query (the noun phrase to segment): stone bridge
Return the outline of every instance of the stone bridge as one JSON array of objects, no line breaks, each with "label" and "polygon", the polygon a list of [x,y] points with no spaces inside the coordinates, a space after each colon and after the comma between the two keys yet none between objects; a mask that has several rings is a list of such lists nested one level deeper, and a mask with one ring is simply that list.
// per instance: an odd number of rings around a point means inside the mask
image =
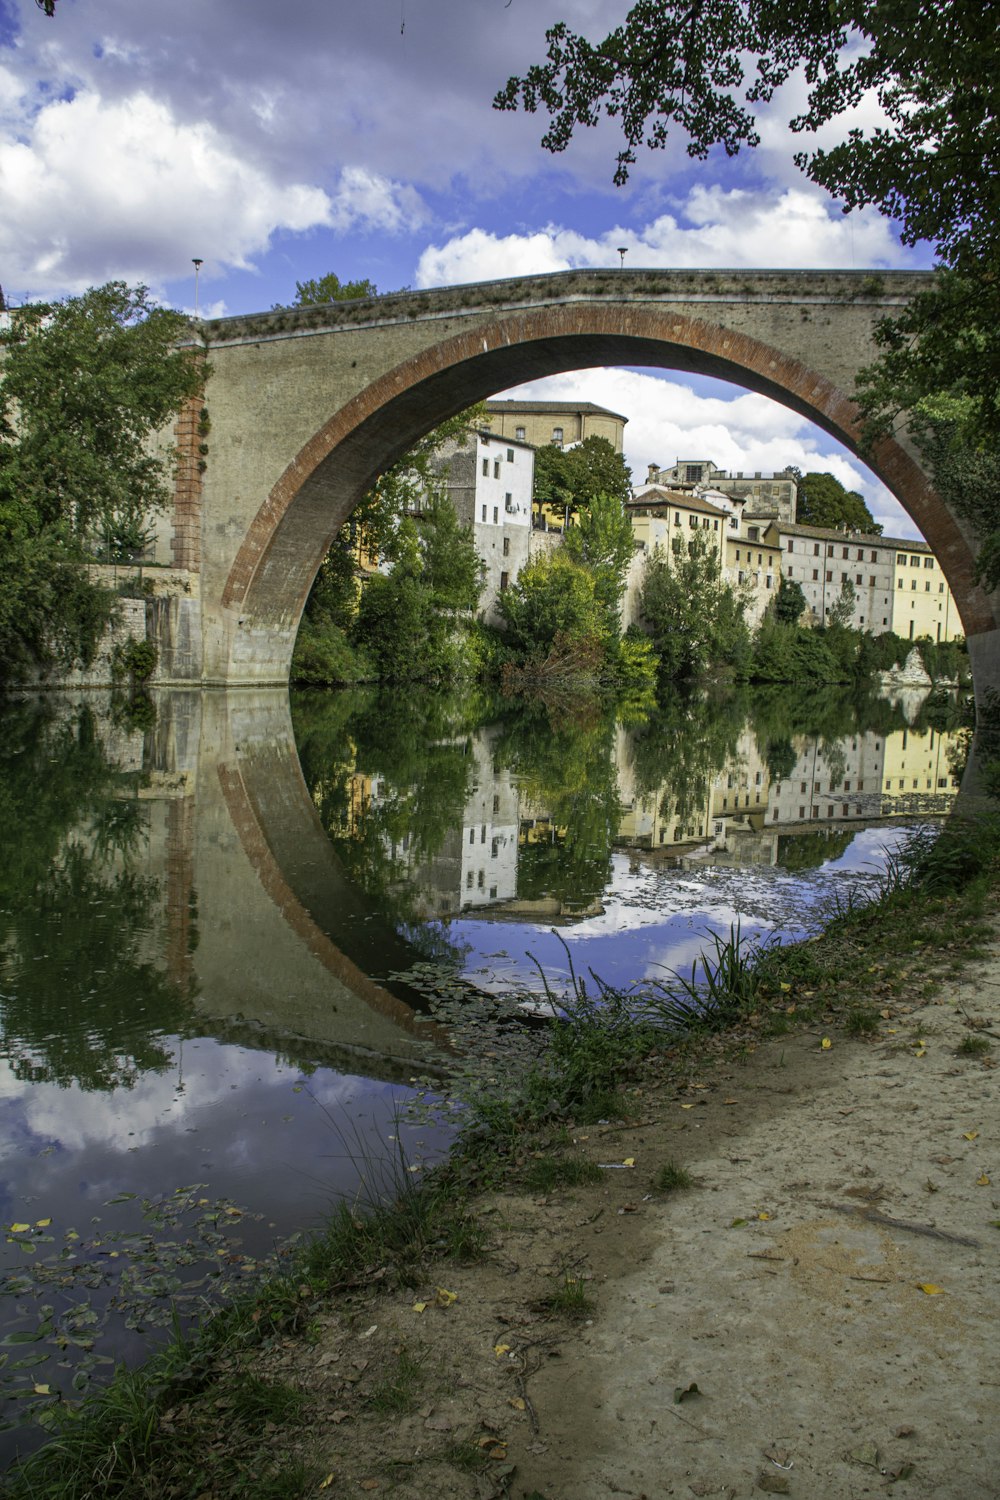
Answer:
[{"label": "stone bridge", "polygon": [[[204,394],[177,424],[181,462],[173,524],[173,562],[186,576],[189,591],[164,626],[160,660],[166,681],[211,684],[275,684],[285,682],[301,612],[327,546],[373,480],[430,428],[471,404],[524,381],[573,369],[610,365],[658,367],[719,377],[773,398],[814,421],[852,450],[858,450],[857,410],[850,398],[857,372],[874,357],[873,328],[926,284],[926,273],[641,271],[633,269],[559,273],[218,320],[198,325],[198,341],[210,362]],[[974,584],[975,536],[935,493],[906,443],[886,439],[867,460],[906,509],[941,561],[965,624],[978,688],[1000,680],[1000,639],[996,602]]]}]

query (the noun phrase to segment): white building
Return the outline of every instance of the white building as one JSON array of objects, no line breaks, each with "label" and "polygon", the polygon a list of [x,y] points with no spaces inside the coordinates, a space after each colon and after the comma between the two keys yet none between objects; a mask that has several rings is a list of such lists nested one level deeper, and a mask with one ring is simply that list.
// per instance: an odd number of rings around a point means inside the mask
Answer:
[{"label": "white building", "polygon": [[464,444],[444,449],[438,459],[448,494],[461,521],[472,529],[475,547],[486,568],[485,586],[479,609],[488,623],[497,624],[501,618],[497,606],[500,594],[511,585],[528,559],[531,539],[531,509],[535,451],[528,443],[481,430]]}]

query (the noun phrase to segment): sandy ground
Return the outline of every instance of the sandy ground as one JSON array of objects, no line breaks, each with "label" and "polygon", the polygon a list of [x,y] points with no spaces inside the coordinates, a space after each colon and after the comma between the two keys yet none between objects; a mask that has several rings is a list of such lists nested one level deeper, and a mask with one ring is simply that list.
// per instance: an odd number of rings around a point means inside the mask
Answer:
[{"label": "sandy ground", "polygon": [[[303,1382],[319,1398],[305,1451],[332,1493],[556,1500],[785,1493],[813,1500],[846,1500],[887,1490],[959,1500],[1000,1496],[1000,1151],[1000,945],[995,957],[929,1003],[893,1010],[870,1041],[796,1032],[709,1067],[697,1085],[646,1090],[626,1125],[580,1131],[576,1147],[604,1167],[600,1182],[544,1198],[498,1194],[483,1205],[493,1244],[485,1263],[446,1272],[442,1298],[433,1283],[405,1292],[363,1291],[321,1324],[311,1348],[289,1344],[271,1355],[273,1371]],[[543,1299],[567,1279],[585,1278],[594,1310],[575,1321],[553,1315]],[[651,1191],[657,1170],[671,1160],[688,1169],[696,1185],[667,1195]],[[420,1370],[403,1410],[383,1410],[403,1357]],[[970,1017],[994,1034],[991,1058],[960,1056]]]}]

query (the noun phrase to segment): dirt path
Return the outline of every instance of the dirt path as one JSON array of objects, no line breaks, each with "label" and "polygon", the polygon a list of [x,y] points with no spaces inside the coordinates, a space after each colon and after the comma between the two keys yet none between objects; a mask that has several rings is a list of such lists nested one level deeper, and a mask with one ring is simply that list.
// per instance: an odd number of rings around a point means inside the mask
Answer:
[{"label": "dirt path", "polygon": [[[990,1058],[956,1051],[972,1033],[963,1011],[1000,1038],[1000,952],[932,1002],[883,1017],[879,1036],[860,1042],[808,1032],[764,1043],[741,1060],[719,1063],[689,1090],[652,1090],[637,1098],[632,1122],[578,1133],[577,1148],[602,1168],[600,1182],[547,1197],[499,1195],[484,1205],[493,1245],[485,1263],[445,1274],[457,1298],[440,1307],[435,1286],[383,1296],[367,1291],[323,1325],[314,1348],[277,1350],[272,1364],[319,1392],[321,1413],[307,1450],[329,1475],[332,1493],[560,1500],[785,1493],[811,1500],[850,1500],[884,1489],[963,1500],[1000,1495],[1000,1276],[1000,1071]],[[543,1300],[567,1281],[584,1278],[595,1309],[576,1324],[555,1317]],[[667,1194],[651,1191],[659,1168],[673,1160],[694,1176],[695,1186]],[[403,1360],[419,1371],[393,1413],[383,1409]]]}]

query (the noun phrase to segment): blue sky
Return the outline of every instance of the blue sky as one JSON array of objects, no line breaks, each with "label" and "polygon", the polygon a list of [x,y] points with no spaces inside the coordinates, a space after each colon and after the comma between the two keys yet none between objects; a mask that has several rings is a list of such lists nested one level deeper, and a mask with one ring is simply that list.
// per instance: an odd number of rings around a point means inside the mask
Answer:
[{"label": "blue sky", "polygon": [[[201,257],[200,308],[203,315],[259,311],[294,297],[295,282],[333,270],[343,278],[369,277],[384,291],[618,262],[617,245],[628,245],[628,266],[904,268],[929,264],[928,254],[903,250],[890,224],[871,211],[846,216],[796,170],[787,124],[806,95],[794,81],[760,116],[761,147],[738,157],[691,161],[680,139],[642,158],[625,190],[611,186],[619,138],[612,122],[585,133],[562,156],[550,157],[539,146],[544,119],[492,110],[496,88],[544,54],[544,28],[560,18],[596,37],[623,18],[628,5],[608,0],[303,0],[284,6],[269,0],[61,0],[51,21],[29,0],[0,0],[0,281],[10,301],[71,293],[113,277],[144,281],[169,304],[194,311],[193,257]],[[724,467],[765,470],[788,463],[829,470],[862,492],[888,532],[915,535],[914,526],[864,466],[801,418],[738,388],[663,372],[575,372],[533,385],[526,394],[599,401],[630,416],[625,451],[638,480],[649,462],[708,456]],[[843,126],[876,121],[876,106],[864,100]]]}]

